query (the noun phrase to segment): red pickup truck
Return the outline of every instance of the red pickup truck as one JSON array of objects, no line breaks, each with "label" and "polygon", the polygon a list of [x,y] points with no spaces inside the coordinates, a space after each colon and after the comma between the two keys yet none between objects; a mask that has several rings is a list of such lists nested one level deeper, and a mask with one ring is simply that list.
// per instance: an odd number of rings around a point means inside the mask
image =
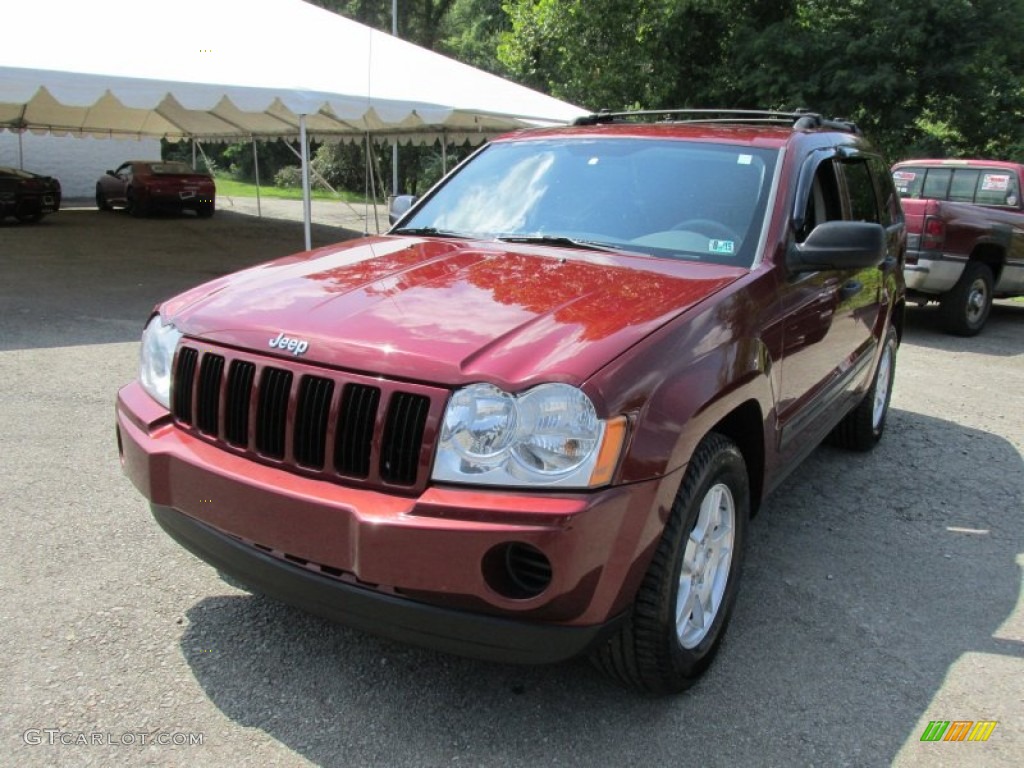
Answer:
[{"label": "red pickup truck", "polygon": [[908,246],[905,273],[909,298],[919,303],[940,302],[942,322],[948,332],[971,337],[980,332],[989,315],[993,298],[1007,298],[1024,295],[1024,203],[1021,196],[1021,177],[1024,165],[1000,161],[931,159],[904,161],[893,166],[893,176],[906,218]]}]

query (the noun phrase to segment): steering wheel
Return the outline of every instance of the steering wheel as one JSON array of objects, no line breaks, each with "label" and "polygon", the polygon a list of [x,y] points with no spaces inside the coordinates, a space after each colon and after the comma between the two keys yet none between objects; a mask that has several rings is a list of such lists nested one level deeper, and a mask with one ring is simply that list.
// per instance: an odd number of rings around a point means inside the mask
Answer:
[{"label": "steering wheel", "polygon": [[695,232],[706,235],[712,239],[730,240],[736,242],[741,240],[741,236],[729,227],[719,221],[707,219],[690,219],[679,223],[672,227],[672,230],[683,230]]}]

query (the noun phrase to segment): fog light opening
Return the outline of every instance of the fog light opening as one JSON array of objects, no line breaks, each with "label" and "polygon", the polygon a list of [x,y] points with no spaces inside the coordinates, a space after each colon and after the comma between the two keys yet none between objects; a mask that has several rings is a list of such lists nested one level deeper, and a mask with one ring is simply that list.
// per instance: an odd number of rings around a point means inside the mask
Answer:
[{"label": "fog light opening", "polygon": [[484,578],[489,587],[502,596],[511,599],[529,599],[537,596],[544,592],[552,581],[552,569],[550,560],[538,549],[532,545],[520,542],[510,542],[493,547],[484,557],[482,563],[482,570]]}]

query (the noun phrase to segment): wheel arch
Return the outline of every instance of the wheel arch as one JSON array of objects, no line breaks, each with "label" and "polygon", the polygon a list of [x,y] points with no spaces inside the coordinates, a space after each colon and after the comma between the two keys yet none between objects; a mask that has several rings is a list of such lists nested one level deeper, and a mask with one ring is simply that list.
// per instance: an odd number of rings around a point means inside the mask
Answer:
[{"label": "wheel arch", "polygon": [[1006,260],[1006,248],[1001,244],[993,242],[982,242],[975,245],[969,256],[969,261],[982,263],[988,267],[992,274],[993,278],[993,284],[998,283]]}]

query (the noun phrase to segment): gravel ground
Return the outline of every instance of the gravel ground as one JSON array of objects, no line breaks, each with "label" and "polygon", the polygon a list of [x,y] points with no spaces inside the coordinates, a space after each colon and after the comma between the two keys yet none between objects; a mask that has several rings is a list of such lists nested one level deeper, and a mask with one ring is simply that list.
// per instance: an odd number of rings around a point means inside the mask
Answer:
[{"label": "gravel ground", "polygon": [[[114,438],[113,401],[116,389],[134,376],[141,323],[154,302],[209,277],[300,248],[301,230],[283,206],[258,220],[223,203],[209,222],[190,218],[135,219],[88,209],[66,210],[34,227],[0,225],[0,517],[5,532],[0,571],[0,765],[23,766],[681,766],[936,766],[1019,766],[1024,756],[1024,515],[1024,303],[1000,302],[983,336],[968,341],[940,334],[931,309],[912,309],[900,357],[888,433],[878,449],[865,457],[822,447],[772,496],[752,525],[745,576],[732,627],[713,669],[695,689],[677,698],[643,698],[609,684],[583,661],[533,669],[469,661],[384,642],[232,588],[157,529],[144,501],[120,471]],[[921,743],[920,736],[929,720],[996,720],[998,725],[987,743]],[[344,239],[362,223],[319,214],[313,243]]]}]

